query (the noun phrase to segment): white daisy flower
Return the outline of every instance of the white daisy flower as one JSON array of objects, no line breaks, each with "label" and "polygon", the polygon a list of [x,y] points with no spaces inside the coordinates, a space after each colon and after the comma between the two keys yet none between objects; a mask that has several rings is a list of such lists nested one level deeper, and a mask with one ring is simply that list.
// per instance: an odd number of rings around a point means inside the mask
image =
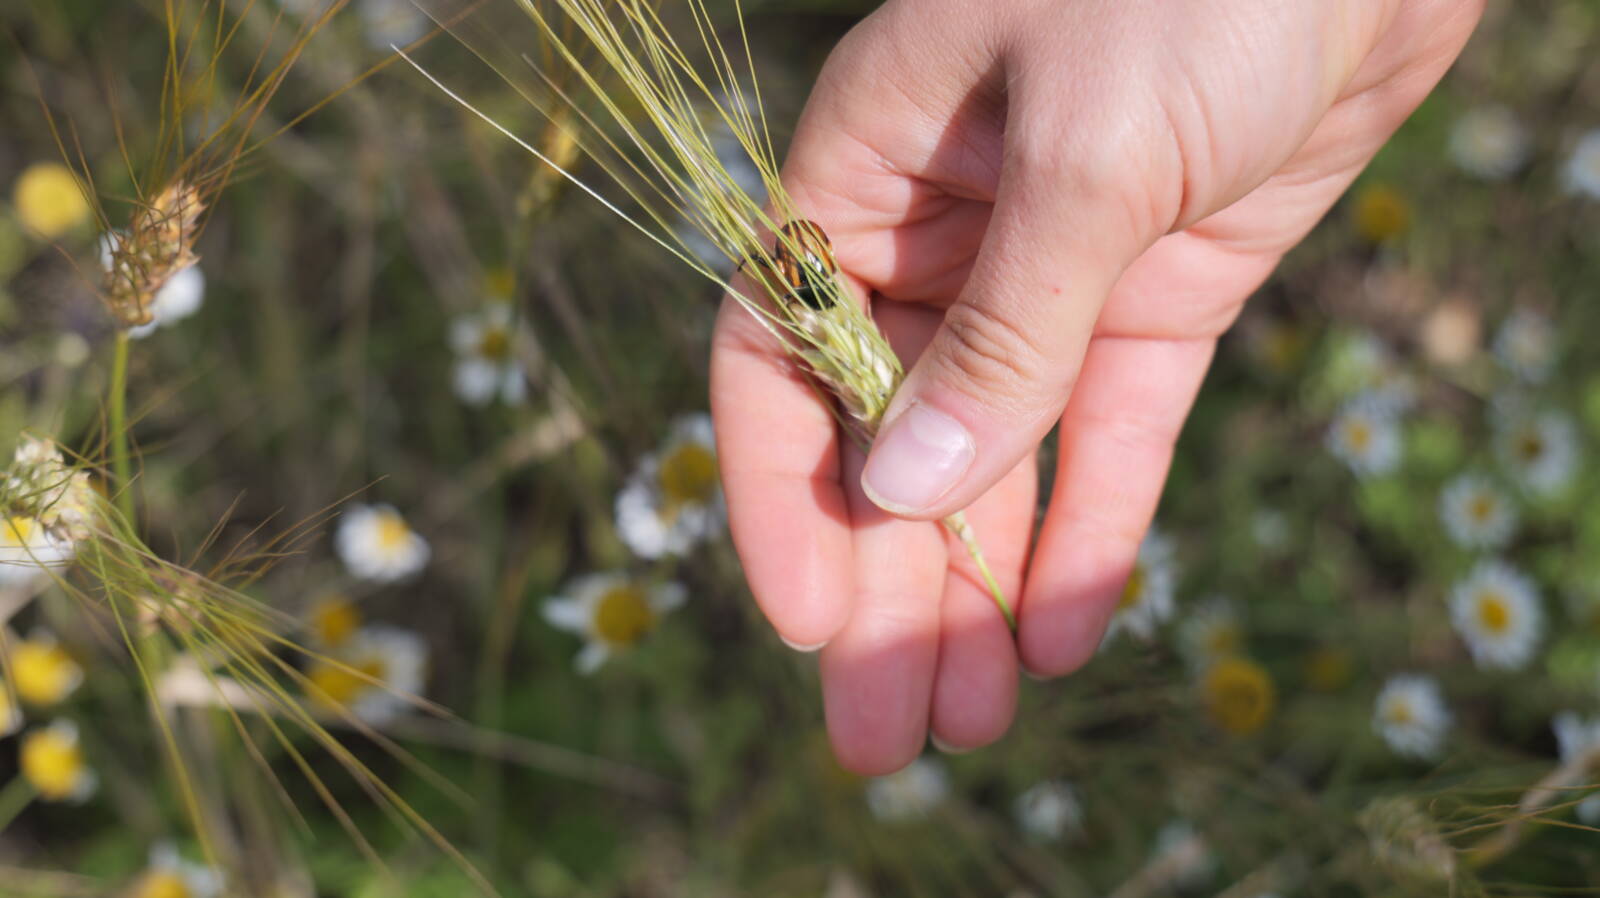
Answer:
[{"label": "white daisy flower", "polygon": [[363,32],[369,45],[376,49],[387,50],[392,46],[404,47],[426,35],[433,27],[433,21],[410,0],[356,0],[356,9],[363,26]]},{"label": "white daisy flower", "polygon": [[[1560,757],[1563,764],[1585,763],[1589,770],[1600,770],[1600,717],[1581,717],[1573,712],[1562,712],[1555,715],[1552,724],[1558,743]],[[1600,791],[1585,798],[1576,805],[1575,812],[1580,822],[1592,826],[1600,826]]]},{"label": "white daisy flower", "polygon": [[721,530],[725,519],[725,507],[718,475],[713,431],[709,415],[697,414],[677,418],[661,451],[642,460],[616,499],[617,532],[622,540],[635,554],[648,560],[668,555],[683,555]]},{"label": "white daisy flower", "polygon": [[510,303],[494,302],[479,312],[460,316],[451,324],[450,343],[457,356],[452,377],[455,392],[464,403],[476,406],[485,405],[497,398],[510,405],[521,404],[527,397],[526,375],[516,348],[515,313]]},{"label": "white daisy flower", "polygon": [[587,642],[576,658],[575,668],[582,673],[592,673],[614,654],[636,644],[657,626],[661,617],[682,605],[686,598],[686,589],[674,581],[650,585],[622,573],[596,573],[576,578],[565,587],[563,594],[546,599],[543,608],[544,617],[553,626],[582,636]]},{"label": "white daisy flower", "polygon": [[[149,311],[153,317],[149,323],[128,328],[129,338],[141,339],[150,335],[161,327],[170,326],[195,314],[203,304],[206,284],[205,274],[197,265],[191,265],[173,273],[152,298]],[[101,236],[99,247],[102,267],[109,270],[114,262],[114,253],[123,236],[117,232],[109,232]]]},{"label": "white daisy flower", "polygon": [[1057,841],[1070,832],[1076,831],[1083,825],[1084,813],[1078,792],[1070,783],[1059,781],[1048,781],[1035,784],[1018,797],[1015,804],[1015,813],[1022,830],[1032,838],[1042,841]]},{"label": "white daisy flower", "polygon": [[892,774],[873,778],[866,786],[867,805],[875,817],[886,822],[898,822],[914,820],[926,817],[948,797],[949,783],[945,769],[938,761],[920,756],[908,766]]},{"label": "white daisy flower", "polygon": [[71,541],[59,536],[33,516],[12,515],[0,518],[0,587],[22,584],[37,579],[49,570],[61,568],[72,560],[74,547]]},{"label": "white daisy flower", "polygon": [[1181,889],[1188,890],[1197,888],[1213,877],[1217,868],[1217,857],[1207,841],[1187,820],[1172,820],[1157,833],[1151,861],[1172,872],[1172,883]]},{"label": "white daisy flower", "polygon": [[1243,644],[1243,629],[1233,602],[1224,597],[1214,596],[1201,603],[1185,616],[1179,625],[1179,649],[1194,670],[1204,670],[1220,659],[1238,654]]},{"label": "white daisy flower", "polygon": [[1456,164],[1469,173],[1486,180],[1504,180],[1520,169],[1528,159],[1530,146],[1527,132],[1507,108],[1500,106],[1487,106],[1472,110],[1456,121],[1449,138],[1449,151]]},{"label": "white daisy flower", "polygon": [[1398,675],[1390,678],[1380,692],[1375,703],[1374,727],[1394,752],[1409,757],[1424,760],[1437,756],[1443,748],[1444,737],[1450,726],[1451,717],[1436,682],[1430,677],[1419,675]]},{"label": "white daisy flower", "polygon": [[1142,640],[1151,639],[1160,625],[1171,618],[1175,609],[1174,597],[1176,570],[1171,541],[1152,526],[1141,543],[1136,560],[1121,593],[1116,611],[1101,644],[1108,644],[1117,634],[1124,631]]},{"label": "white daisy flower", "polygon": [[429,651],[426,641],[416,632],[388,625],[375,624],[362,627],[337,648],[314,660],[306,674],[313,698],[341,713],[347,713],[371,725],[380,727],[397,719],[413,707],[413,701],[422,695],[426,682]]},{"label": "white daisy flower", "polygon": [[1565,167],[1564,178],[1568,189],[1592,199],[1600,199],[1600,128],[1588,132],[1581,137]]},{"label": "white daisy flower", "polygon": [[1379,476],[1393,471],[1400,462],[1403,448],[1401,432],[1396,415],[1384,400],[1372,393],[1365,393],[1348,402],[1331,423],[1326,442],[1329,450],[1359,476]]},{"label": "white daisy flower", "polygon": [[1468,576],[1454,587],[1450,601],[1452,620],[1479,667],[1489,669],[1513,669],[1523,667],[1531,658],[1542,635],[1543,614],[1537,589],[1528,578],[1504,562],[1490,560],[1479,563]]},{"label": "white daisy flower", "polygon": [[382,582],[398,581],[418,573],[426,564],[430,556],[430,548],[426,540],[412,530],[397,510],[389,505],[354,505],[341,516],[335,539],[336,551],[353,576],[361,579]]},{"label": "white daisy flower", "polygon": [[224,882],[219,871],[206,865],[183,859],[176,848],[169,843],[161,843],[151,849],[148,866],[127,894],[128,898],[217,898],[222,894]]},{"label": "white daisy flower", "polygon": [[1471,549],[1500,549],[1511,540],[1517,525],[1517,512],[1509,496],[1486,478],[1475,474],[1462,474],[1450,481],[1440,495],[1439,513],[1447,533],[1458,546]]},{"label": "white daisy flower", "polygon": [[1524,382],[1539,383],[1547,379],[1554,365],[1557,345],[1557,336],[1553,322],[1548,316],[1527,308],[1518,308],[1505,319],[1496,334],[1492,347],[1494,355],[1502,367]]},{"label": "white daisy flower", "polygon": [[1559,493],[1567,487],[1577,472],[1579,457],[1578,432],[1571,417],[1562,412],[1552,411],[1535,414],[1505,415],[1497,422],[1495,442],[1498,453],[1518,483],[1532,493],[1548,496]]}]

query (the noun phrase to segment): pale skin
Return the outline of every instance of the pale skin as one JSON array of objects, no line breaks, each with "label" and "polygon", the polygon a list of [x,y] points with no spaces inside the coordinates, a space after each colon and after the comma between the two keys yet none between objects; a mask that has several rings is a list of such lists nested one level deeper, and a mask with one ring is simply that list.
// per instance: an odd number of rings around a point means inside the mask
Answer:
[{"label": "pale skin", "polygon": [[[758,604],[785,642],[819,652],[827,725],[839,762],[860,774],[886,774],[914,760],[930,735],[945,750],[977,748],[1001,738],[1013,720],[1020,671],[1042,678],[1069,674],[1093,657],[1156,508],[1176,440],[1222,334],[1281,257],[1309,231],[1451,65],[1481,14],[1481,0],[890,0],[849,34],[828,60],[796,131],[783,176],[800,209],[831,236],[841,268],[910,367],[869,460],[843,442],[828,410],[746,310],[725,302],[713,341],[712,402],[733,536]],[[1014,640],[958,545],[934,521],[964,507],[1020,620]],[[1041,526],[1035,528],[1038,447],[1059,422],[1058,472]]]}]

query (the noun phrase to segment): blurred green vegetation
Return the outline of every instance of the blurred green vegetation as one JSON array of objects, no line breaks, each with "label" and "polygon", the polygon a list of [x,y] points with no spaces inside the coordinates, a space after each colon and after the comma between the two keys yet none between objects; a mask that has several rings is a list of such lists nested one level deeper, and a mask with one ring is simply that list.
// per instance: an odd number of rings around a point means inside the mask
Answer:
[{"label": "blurred green vegetation", "polygon": [[[203,572],[345,502],[392,504],[432,549],[421,575],[391,583],[360,582],[343,567],[328,525],[242,590],[294,620],[341,596],[365,618],[419,633],[429,650],[424,696],[450,713],[409,712],[378,728],[419,766],[348,725],[340,737],[503,894],[535,896],[1384,895],[1600,893],[1600,834],[1577,814],[1582,789],[1519,811],[1528,790],[1560,766],[1553,715],[1600,710],[1600,474],[1588,449],[1600,436],[1600,368],[1584,337],[1600,326],[1600,200],[1563,187],[1580,139],[1600,127],[1600,3],[1541,0],[1496,4],[1456,69],[1254,300],[1224,345],[1178,450],[1158,525],[1173,545],[1176,611],[1149,641],[1119,636],[1078,676],[1024,686],[1017,725],[1002,743],[962,756],[928,755],[949,788],[918,788],[912,820],[873,814],[875,784],[840,770],[827,749],[813,658],[782,649],[749,600],[731,547],[721,534],[678,559],[637,559],[616,531],[614,499],[680,415],[702,411],[714,291],[585,200],[542,181],[524,154],[465,117],[402,65],[380,69],[248,156],[215,204],[198,247],[206,283],[201,309],[132,344],[139,531],[160,556]],[[127,653],[101,611],[50,587],[5,614],[7,644],[48,629],[85,670],[85,684],[57,706],[23,708],[29,730],[58,717],[74,720],[101,787],[86,804],[31,802],[0,830],[0,896],[148,894],[150,848],[168,842],[196,862],[209,842],[228,896],[459,896],[475,889],[461,865],[390,815],[305,735],[294,738],[343,811],[336,813],[256,721],[246,744],[217,710],[170,710],[214,831],[194,831]],[[60,155],[40,105],[47,105],[116,227],[133,215],[136,188],[122,159],[154,154],[166,54],[165,3],[70,0],[0,11],[0,184]],[[93,223],[42,240],[10,192],[0,208],[0,450],[26,430],[92,455],[102,428],[114,325],[99,299]],[[573,671],[579,641],[545,622],[541,605],[582,573],[617,570],[687,586],[686,606],[590,677]],[[847,0],[746,3],[772,124],[781,140],[827,50],[871,5]],[[1516,670],[1478,668],[1450,617],[1453,588],[1491,554],[1531,577],[1546,625],[1534,657]],[[1259,729],[1229,733],[1179,643],[1194,609],[1215,594],[1232,601],[1241,652],[1268,674],[1276,698]],[[375,0],[342,11],[312,39],[253,133],[261,137],[390,57],[373,37]],[[451,326],[501,298],[514,302],[526,402],[473,405],[457,396]],[[1374,701],[1389,676],[1411,671],[1439,682],[1453,721],[1436,758],[1398,755],[1373,728]],[[1576,431],[1573,471],[1555,490],[1525,489],[1496,436],[1532,410],[1567,415]],[[1464,471],[1487,475],[1517,511],[1516,530],[1498,549],[1462,548],[1441,522],[1440,495]],[[1329,449],[1330,429],[1361,398],[1393,388],[1406,394],[1390,418],[1403,450],[1387,469],[1359,477]],[[256,47],[282,47],[311,4],[227,3],[240,37],[216,58],[216,110],[248,79]],[[1527,136],[1526,160],[1500,180],[1473,176],[1450,150],[1463,119],[1494,105],[1508,108]],[[1013,809],[1030,785],[1073,783],[1083,822],[1052,839],[1026,830]],[[1520,375],[1494,344],[1515,307],[1549,323],[1545,377]],[[444,36],[424,51],[497,114],[528,114]],[[1157,837],[1174,820],[1192,825],[1195,864]],[[21,734],[0,742],[0,782],[18,776]],[[340,812],[372,843],[370,858],[340,825]],[[1509,832],[1493,858],[1475,849]]]}]

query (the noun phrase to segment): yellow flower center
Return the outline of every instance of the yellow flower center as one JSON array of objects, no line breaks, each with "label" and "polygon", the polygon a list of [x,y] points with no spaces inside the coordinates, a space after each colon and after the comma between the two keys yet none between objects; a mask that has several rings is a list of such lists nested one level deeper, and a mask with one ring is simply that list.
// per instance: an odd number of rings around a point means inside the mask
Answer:
[{"label": "yellow flower center", "polygon": [[1118,601],[1118,610],[1122,611],[1130,609],[1138,605],[1145,589],[1146,574],[1143,564],[1136,563],[1129,575]]},{"label": "yellow flower center", "polygon": [[18,516],[9,516],[0,525],[0,548],[11,549],[22,549],[32,545],[39,525],[33,518]]},{"label": "yellow flower center", "polygon": [[1355,216],[1356,229],[1361,236],[1373,243],[1385,242],[1398,236],[1406,230],[1410,221],[1410,208],[1408,202],[1394,189],[1386,185],[1373,185],[1361,191],[1356,199]]},{"label": "yellow flower center", "polygon": [[512,344],[509,332],[503,328],[495,327],[486,327],[480,339],[476,350],[482,358],[493,361],[503,361],[510,355]]},{"label": "yellow flower center", "polygon": [[336,647],[345,643],[359,628],[362,622],[361,614],[354,604],[343,598],[331,598],[317,603],[313,608],[310,616],[311,630],[314,637],[320,644],[331,647]]},{"label": "yellow flower center", "polygon": [[31,166],[23,172],[16,183],[14,199],[18,217],[24,226],[47,239],[57,238],[86,220],[90,213],[90,207],[71,172],[65,166],[55,163],[42,163]]},{"label": "yellow flower center", "polygon": [[67,698],[81,682],[82,670],[67,652],[54,642],[26,641],[16,646],[11,655],[10,664],[14,687],[19,697],[30,704],[46,706],[55,704]]},{"label": "yellow flower center", "polygon": [[1515,446],[1515,452],[1518,458],[1525,463],[1531,463],[1539,459],[1544,454],[1544,442],[1540,434],[1534,431],[1526,431],[1518,437]]},{"label": "yellow flower center", "polygon": [[1372,441],[1372,429],[1369,423],[1362,419],[1356,419],[1348,422],[1346,429],[1346,438],[1349,445],[1358,453],[1366,451]]},{"label": "yellow flower center", "polygon": [[192,898],[192,894],[181,876],[169,871],[157,870],[148,872],[140,879],[138,884],[130,894],[130,898]]},{"label": "yellow flower center", "polygon": [[1413,709],[1409,703],[1403,700],[1391,700],[1386,708],[1383,716],[1388,723],[1398,726],[1408,726],[1415,722],[1415,715]]},{"label": "yellow flower center", "polygon": [[605,642],[615,645],[631,645],[652,629],[656,621],[656,612],[649,604],[644,590],[637,585],[627,584],[612,588],[600,598],[595,613],[594,626],[597,636]]},{"label": "yellow flower center", "polygon": [[1206,708],[1214,722],[1223,729],[1235,735],[1248,735],[1260,729],[1269,717],[1275,705],[1275,691],[1271,678],[1262,667],[1246,659],[1236,657],[1224,659],[1213,665],[1204,678],[1203,687]]},{"label": "yellow flower center", "polygon": [[1495,510],[1496,504],[1493,498],[1487,494],[1478,494],[1472,498],[1468,505],[1468,516],[1477,523],[1484,523],[1491,518]]},{"label": "yellow flower center", "polygon": [[385,552],[394,552],[404,547],[409,541],[411,534],[410,528],[398,514],[391,512],[380,512],[376,525],[375,537],[378,548]]},{"label": "yellow flower center", "polygon": [[1480,625],[1486,632],[1495,635],[1501,635],[1508,629],[1511,622],[1511,613],[1505,597],[1497,593],[1490,592],[1480,596],[1477,605],[1477,613]]},{"label": "yellow flower center", "polygon": [[718,481],[716,458],[713,451],[700,443],[686,442],[675,448],[662,459],[658,474],[659,486],[669,508],[676,508],[684,505],[708,503],[713,497]]},{"label": "yellow flower center", "polygon": [[43,798],[50,800],[63,800],[71,797],[79,788],[85,774],[85,765],[81,750],[74,739],[54,729],[35,730],[24,740],[21,751],[21,766],[23,774]]},{"label": "yellow flower center", "polygon": [[338,709],[344,709],[368,689],[377,688],[372,684],[385,681],[386,669],[382,658],[369,658],[338,665],[326,662],[316,666],[309,675],[313,696],[325,705]]}]

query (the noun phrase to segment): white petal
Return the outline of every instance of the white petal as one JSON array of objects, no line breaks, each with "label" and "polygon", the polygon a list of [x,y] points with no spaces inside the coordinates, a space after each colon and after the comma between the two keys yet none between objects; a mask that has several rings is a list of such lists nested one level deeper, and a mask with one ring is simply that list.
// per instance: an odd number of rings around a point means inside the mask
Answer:
[{"label": "white petal", "polygon": [[616,525],[619,537],[635,554],[645,559],[654,560],[671,551],[669,528],[661,519],[648,485],[640,478],[633,478],[618,495],[616,502]]},{"label": "white petal", "polygon": [[681,583],[671,581],[655,586],[652,590],[650,600],[651,607],[658,613],[667,613],[680,607],[686,602],[687,590]]},{"label": "white petal", "polygon": [[499,385],[499,373],[496,364],[475,358],[467,358],[456,361],[453,373],[453,381],[454,391],[461,400],[471,405],[480,406],[488,403],[493,397]]},{"label": "white petal", "polygon": [[156,294],[153,300],[152,310],[159,325],[169,325],[192,315],[202,306],[205,289],[205,276],[198,266],[192,265],[172,275]]},{"label": "white petal", "polygon": [[673,423],[669,445],[675,445],[687,442],[692,442],[715,450],[715,435],[712,419],[708,413],[701,412],[680,416]]},{"label": "white petal", "polygon": [[451,322],[449,342],[455,352],[462,355],[473,355],[481,343],[484,327],[478,316],[469,314],[458,317]]},{"label": "white petal", "polygon": [[587,675],[592,674],[600,668],[610,656],[610,650],[606,645],[597,641],[587,643],[577,656],[575,662],[575,668],[579,673]]},{"label": "white petal", "polygon": [[590,610],[586,602],[575,598],[553,597],[546,600],[542,607],[542,613],[545,620],[554,627],[567,631],[581,634],[587,632],[589,624]]},{"label": "white petal", "polygon": [[512,363],[502,367],[500,374],[500,381],[499,392],[502,400],[509,405],[520,405],[526,400],[527,394],[526,378],[519,365]]}]

